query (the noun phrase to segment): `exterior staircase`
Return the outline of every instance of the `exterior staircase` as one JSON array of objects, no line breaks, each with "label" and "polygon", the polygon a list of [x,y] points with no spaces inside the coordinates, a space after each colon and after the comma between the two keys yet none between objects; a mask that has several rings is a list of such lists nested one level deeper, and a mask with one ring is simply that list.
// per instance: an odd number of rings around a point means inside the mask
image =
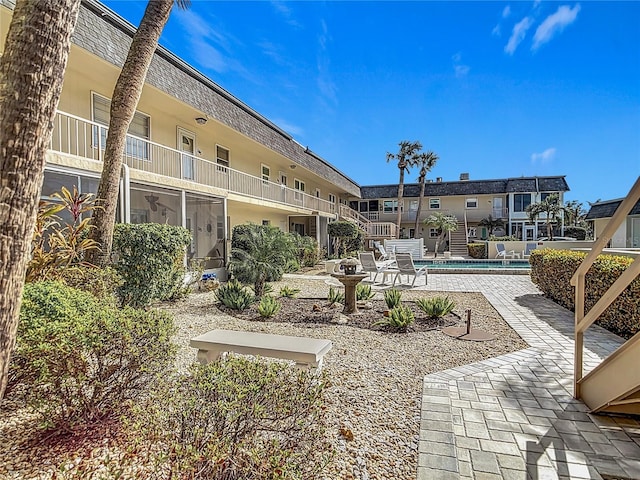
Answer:
[{"label": "exterior staircase", "polygon": [[620,205],[600,236],[571,279],[571,283],[575,288],[575,326],[574,339],[575,343],[574,362],[574,397],[581,400],[595,413],[631,414],[640,415],[640,335],[638,332],[587,374],[583,376],[583,347],[584,333],[628,286],[640,275],[640,257],[635,256],[634,260],[589,311],[585,315],[585,278],[588,270],[635,205],[640,199],[640,178],[639,176],[630,192]]},{"label": "exterior staircase", "polygon": [[466,223],[458,218],[457,225],[457,230],[453,231],[449,233],[449,250],[452,256],[468,256],[467,239],[467,233]]},{"label": "exterior staircase", "polygon": [[365,239],[374,239],[379,240],[396,238],[397,227],[395,223],[389,222],[373,222],[358,212],[345,205],[340,205],[339,212],[339,218],[355,223],[365,234]]}]

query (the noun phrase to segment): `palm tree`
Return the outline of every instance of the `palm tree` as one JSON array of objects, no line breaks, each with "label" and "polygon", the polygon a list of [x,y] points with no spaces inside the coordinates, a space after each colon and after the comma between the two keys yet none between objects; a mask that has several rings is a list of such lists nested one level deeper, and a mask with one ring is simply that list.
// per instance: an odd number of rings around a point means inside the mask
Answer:
[{"label": "palm tree", "polygon": [[548,196],[540,202],[527,206],[526,211],[530,219],[534,224],[541,214],[545,214],[547,235],[550,240],[553,240],[552,222],[556,220],[558,214],[564,210],[563,206],[559,202],[559,195],[555,193]]},{"label": "palm tree", "polygon": [[241,229],[235,238],[237,244],[243,247],[232,248],[232,257],[230,263],[230,269],[235,277],[241,281],[253,283],[255,296],[259,298],[263,295],[265,284],[268,278],[281,278],[287,263],[294,257],[292,243],[285,234],[276,227],[251,224],[246,228]]},{"label": "palm tree", "polygon": [[397,160],[397,165],[400,172],[398,188],[397,223],[396,237],[399,238],[402,212],[402,203],[404,184],[404,177],[405,171],[408,171],[410,167],[414,166],[417,160],[418,153],[422,148],[422,144],[418,141],[412,142],[404,140],[398,143],[400,148],[397,154],[389,153],[386,154],[386,161]]},{"label": "palm tree", "polygon": [[420,167],[418,181],[420,185],[420,190],[419,201],[416,214],[414,233],[414,238],[418,238],[418,228],[424,195],[425,187],[426,175],[435,165],[439,157],[434,151],[429,151],[425,153],[420,153],[417,158],[417,163]]},{"label": "palm tree", "polygon": [[439,235],[436,240],[435,251],[435,257],[437,255],[439,248],[446,236],[449,232],[457,230],[457,218],[453,215],[437,212],[432,214],[423,221],[425,225],[439,229]]},{"label": "palm tree", "polygon": [[495,229],[500,227],[504,227],[504,221],[501,219],[494,219],[491,214],[489,216],[480,220],[479,225],[482,226],[487,227],[489,231],[489,235],[492,235]]},{"label": "palm tree", "polygon": [[0,284],[0,401],[3,397],[7,383],[7,374],[11,353],[15,345],[19,311],[36,219],[36,213],[44,172],[46,150],[52,135],[55,114],[58,103],[70,48],[71,38],[78,16],[80,0],[17,0],[7,34],[4,52],[0,59],[0,170],[2,174],[2,187],[0,191]]},{"label": "palm tree", "polygon": [[573,226],[581,226],[584,222],[584,217],[586,216],[586,212],[583,207],[583,203],[576,200],[572,200],[565,203],[564,210],[567,216],[567,221]]},{"label": "palm tree", "polygon": [[[110,118],[103,160],[103,169],[96,197],[100,208],[93,211],[91,238],[101,246],[101,250],[92,251],[88,260],[98,265],[103,265],[108,262],[111,254],[122,159],[126,144],[126,136],[140,98],[150,64],[158,44],[159,38],[173,6],[175,0],[150,0],[138,28],[133,37],[127,58],[122,69],[113,92],[110,109]],[[186,8],[189,0],[176,0],[180,8]]]}]

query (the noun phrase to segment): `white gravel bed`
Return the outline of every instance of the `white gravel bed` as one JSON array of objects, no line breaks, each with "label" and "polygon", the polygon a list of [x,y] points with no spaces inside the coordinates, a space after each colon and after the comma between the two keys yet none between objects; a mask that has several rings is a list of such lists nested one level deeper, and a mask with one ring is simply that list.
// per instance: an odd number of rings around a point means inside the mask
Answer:
[{"label": "white gravel bed", "polygon": [[[328,433],[338,452],[334,461],[327,469],[324,480],[347,479],[415,479],[417,470],[420,406],[423,377],[427,374],[521,349],[527,346],[501,318],[480,293],[447,293],[457,304],[456,313],[462,317],[467,308],[473,309],[474,327],[490,331],[498,336],[497,340],[485,343],[465,342],[454,339],[437,330],[394,334],[335,324],[315,324],[311,325],[242,320],[218,312],[213,293],[197,293],[178,303],[161,307],[174,313],[178,330],[174,340],[180,345],[178,363],[182,370],[195,361],[196,351],[188,346],[190,338],[216,328],[322,338],[331,340],[334,348],[325,356],[324,365],[331,384],[326,393],[327,413],[329,421]],[[10,446],[20,431],[33,423],[18,420],[26,415],[23,410],[13,411],[7,418],[7,401],[0,411],[0,479],[47,478],[44,472],[50,459],[30,456],[31,452],[18,451]],[[299,297],[326,299],[329,287],[325,282],[329,277],[287,276],[284,281],[273,284],[275,294],[285,284],[302,290]],[[433,292],[405,290],[403,301],[437,294]],[[353,431],[353,440],[347,440],[340,432],[341,428]]]}]

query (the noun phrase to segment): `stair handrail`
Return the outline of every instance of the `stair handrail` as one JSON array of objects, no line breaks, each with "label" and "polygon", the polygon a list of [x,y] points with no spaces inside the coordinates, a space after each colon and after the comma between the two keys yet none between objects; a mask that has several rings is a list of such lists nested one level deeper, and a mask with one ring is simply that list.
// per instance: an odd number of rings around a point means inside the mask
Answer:
[{"label": "stair handrail", "polygon": [[574,398],[581,399],[581,388],[580,381],[583,377],[583,357],[584,333],[597,319],[604,311],[640,273],[640,264],[635,257],[632,263],[608,289],[585,316],[585,278],[587,272],[635,205],[640,199],[640,175],[626,197],[621,202],[610,221],[606,225],[601,235],[597,238],[590,251],[574,273],[570,282],[575,288],[574,316],[575,320],[574,345]]}]

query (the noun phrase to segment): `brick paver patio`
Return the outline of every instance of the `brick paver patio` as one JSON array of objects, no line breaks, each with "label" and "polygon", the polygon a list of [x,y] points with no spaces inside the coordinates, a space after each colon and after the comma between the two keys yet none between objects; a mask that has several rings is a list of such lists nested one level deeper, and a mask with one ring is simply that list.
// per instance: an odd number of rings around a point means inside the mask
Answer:
[{"label": "brick paver patio", "polygon": [[[573,399],[573,314],[543,297],[527,276],[429,274],[428,285],[417,288],[430,290],[481,292],[531,347],[503,356],[429,375],[424,380],[418,475],[418,480],[459,479],[495,480],[600,479],[605,475],[634,479],[640,479],[640,422],[629,418],[591,415],[582,403]],[[585,373],[621,343],[620,338],[594,325],[585,334]]]}]

